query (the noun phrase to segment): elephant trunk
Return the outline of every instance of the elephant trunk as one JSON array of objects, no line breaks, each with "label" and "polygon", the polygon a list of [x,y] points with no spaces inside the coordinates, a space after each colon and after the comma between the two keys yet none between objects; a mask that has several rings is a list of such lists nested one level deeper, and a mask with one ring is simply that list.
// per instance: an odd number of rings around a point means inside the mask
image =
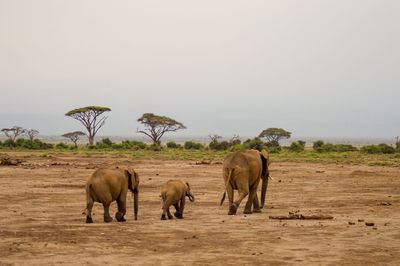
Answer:
[{"label": "elephant trunk", "polygon": [[134,219],[137,220],[138,208],[138,192],[139,194],[138,190],[135,190],[133,194],[134,196]]},{"label": "elephant trunk", "polygon": [[188,197],[191,202],[194,202],[195,200],[194,196],[192,194],[188,194]]},{"label": "elephant trunk", "polygon": [[262,177],[262,181],[261,196],[261,207],[259,208],[263,208],[265,201],[266,194],[268,183],[268,175],[264,177]]}]

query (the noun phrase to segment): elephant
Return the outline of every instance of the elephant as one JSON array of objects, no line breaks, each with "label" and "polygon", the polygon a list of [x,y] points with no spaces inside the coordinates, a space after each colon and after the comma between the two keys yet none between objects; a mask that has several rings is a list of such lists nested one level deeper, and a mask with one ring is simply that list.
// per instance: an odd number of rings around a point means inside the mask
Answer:
[{"label": "elephant", "polygon": [[126,200],[128,189],[133,193],[134,199],[134,217],[137,221],[138,206],[139,182],[139,175],[130,167],[124,170],[117,167],[113,169],[98,168],[89,178],[86,185],[86,196],[87,200],[86,223],[93,223],[91,213],[94,202],[102,203],[104,208],[104,222],[110,222],[113,220],[109,213],[109,207],[112,201],[117,201],[118,207],[118,211],[115,215],[118,222],[126,222],[124,216],[126,212]]},{"label": "elephant", "polygon": [[188,182],[185,182],[181,180],[170,180],[162,185],[160,198],[161,196],[163,203],[162,207],[163,211],[161,216],[161,220],[166,220],[166,212],[169,220],[173,218],[168,208],[173,204],[176,210],[174,214],[175,218],[182,219],[183,217],[183,212],[185,204],[185,197],[187,196],[192,203],[195,199],[192,193]]},{"label": "elephant", "polygon": [[[225,183],[226,190],[223,195],[220,204],[221,206],[224,201],[226,193],[228,194],[229,204],[229,210],[228,215],[235,215],[242,200],[248,195],[248,199],[243,213],[248,214],[252,213],[251,208],[253,204],[253,212],[257,213],[261,212],[261,208],[263,208],[268,184],[269,170],[270,159],[267,151],[263,150],[262,151],[254,150],[242,150],[230,154],[226,157],[223,163],[223,176]],[[257,190],[260,179],[262,179],[261,200],[261,205],[260,207],[257,195]],[[233,203],[234,190],[238,190],[239,194],[239,198]]]}]

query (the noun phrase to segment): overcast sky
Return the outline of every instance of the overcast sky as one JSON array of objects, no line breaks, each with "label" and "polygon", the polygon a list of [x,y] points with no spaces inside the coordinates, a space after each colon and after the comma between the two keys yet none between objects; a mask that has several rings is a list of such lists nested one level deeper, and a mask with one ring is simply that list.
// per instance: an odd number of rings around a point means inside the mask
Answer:
[{"label": "overcast sky", "polygon": [[15,126],[38,129],[42,135],[60,135],[67,132],[84,129],[79,122],[63,115],[76,107],[96,105],[112,108],[105,125],[98,135],[113,135],[136,136],[137,120],[145,111],[168,116],[186,125],[187,129],[176,135],[207,135],[213,133],[225,136],[256,136],[264,129],[271,127],[282,127],[297,136],[348,137],[392,137],[400,135],[400,1],[396,0],[258,0],[247,1],[223,0],[159,0],[127,1],[75,0],[0,0],[0,128]]}]

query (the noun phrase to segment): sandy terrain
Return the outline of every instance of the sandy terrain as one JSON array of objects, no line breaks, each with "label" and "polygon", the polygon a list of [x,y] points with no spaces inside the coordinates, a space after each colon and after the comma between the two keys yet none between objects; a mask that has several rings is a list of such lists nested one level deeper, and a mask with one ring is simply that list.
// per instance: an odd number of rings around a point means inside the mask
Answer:
[{"label": "sandy terrain", "polygon": [[[47,157],[9,153],[11,157],[24,160],[21,166],[0,166],[0,265],[75,265],[79,264],[142,265],[290,265],[400,265],[400,169],[380,166],[366,166],[271,162],[271,175],[275,178],[269,183],[266,206],[261,214],[243,215],[244,202],[240,205],[237,216],[228,216],[227,200],[221,208],[218,203],[224,190],[220,164],[198,165],[193,161],[138,160],[101,155],[93,156],[57,154]],[[86,205],[84,187],[87,179],[97,166],[125,166],[131,164],[140,175],[139,221],[133,221],[133,195],[128,195],[127,223],[103,223],[103,207],[97,203],[94,208],[94,224],[85,224],[85,217],[82,213]],[[193,204],[187,201],[183,220],[176,219],[161,221],[160,185],[167,180],[177,178],[190,182],[196,200]],[[298,211],[304,214],[320,214],[333,216],[334,220],[270,220],[269,215],[287,215],[289,211]],[[113,203],[110,213],[114,216],[117,204]],[[366,226],[365,222],[373,222],[375,226]]]}]

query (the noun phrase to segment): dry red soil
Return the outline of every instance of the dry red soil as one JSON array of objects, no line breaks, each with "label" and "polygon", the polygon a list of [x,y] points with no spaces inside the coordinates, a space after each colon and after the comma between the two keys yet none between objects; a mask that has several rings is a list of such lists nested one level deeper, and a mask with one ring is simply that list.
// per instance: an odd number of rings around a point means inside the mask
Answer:
[{"label": "dry red soil", "polygon": [[[50,157],[28,156],[18,153],[9,153],[12,159],[22,159],[23,163],[16,166],[0,166],[0,265],[75,265],[79,264],[144,265],[278,265],[400,265],[400,168],[351,165],[271,162],[271,175],[275,178],[269,182],[266,205],[261,214],[243,215],[244,201],[235,216],[228,216],[227,200],[221,208],[219,202],[224,190],[221,164],[199,165],[192,161],[154,160],[132,159],[130,163],[124,158],[109,156],[91,156],[57,154]],[[96,203],[93,210],[93,224],[85,224],[85,182],[96,167],[123,167],[129,164],[140,174],[139,217],[135,222],[133,218],[133,196],[128,194],[128,209],[125,223],[103,223],[103,206]],[[170,179],[184,179],[190,183],[197,200],[193,203],[187,201],[183,219],[161,220],[161,202],[159,197],[161,184]],[[333,220],[270,220],[269,215],[287,215],[291,210],[307,215],[332,215]],[[113,202],[110,214],[114,215],[117,204]],[[367,226],[365,222],[372,222],[374,226]]]}]

